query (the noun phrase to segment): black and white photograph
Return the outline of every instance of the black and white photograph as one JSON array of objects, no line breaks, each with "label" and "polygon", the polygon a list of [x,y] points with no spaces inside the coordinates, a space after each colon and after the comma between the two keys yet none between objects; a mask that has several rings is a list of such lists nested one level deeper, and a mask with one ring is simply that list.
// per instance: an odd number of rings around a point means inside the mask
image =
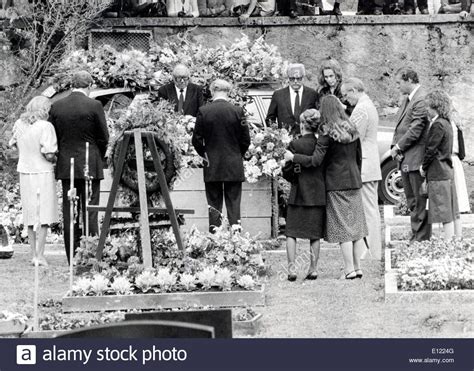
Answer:
[{"label": "black and white photograph", "polygon": [[[474,282],[474,7],[469,0],[0,0],[0,338],[23,340],[77,338],[153,339],[202,338],[259,340],[283,338],[288,346],[298,339],[315,340],[473,340]],[[437,345],[417,358],[398,359],[397,370],[425,369],[468,370],[460,367],[461,348]],[[42,367],[61,358],[46,352],[35,359]],[[156,357],[143,351],[143,365]]]}]

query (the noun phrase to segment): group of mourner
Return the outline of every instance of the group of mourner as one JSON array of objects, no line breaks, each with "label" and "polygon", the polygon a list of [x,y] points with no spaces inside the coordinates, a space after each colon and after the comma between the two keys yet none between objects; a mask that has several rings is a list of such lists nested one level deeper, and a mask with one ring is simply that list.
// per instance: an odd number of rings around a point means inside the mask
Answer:
[{"label": "group of mourner", "polygon": [[[154,16],[183,17],[216,17],[233,16],[238,17],[242,21],[246,21],[250,17],[288,16],[292,18],[306,15],[329,15],[342,16],[340,5],[344,0],[331,1],[324,5],[322,0],[196,0],[118,0],[108,10],[109,15],[119,14],[129,16],[143,16],[147,17]],[[420,14],[428,14],[428,0],[359,0],[357,8],[357,15],[364,15],[401,14],[412,15],[418,10]],[[450,0],[441,2],[438,13],[459,13],[462,18],[468,17],[472,0]]]},{"label": "group of mourner", "polygon": [[[290,144],[282,162],[282,174],[291,184],[286,219],[288,281],[297,280],[295,260],[297,238],[309,239],[310,243],[310,265],[305,279],[313,280],[318,277],[317,266],[321,239],[340,245],[344,266],[343,279],[362,278],[361,259],[368,249],[381,249],[381,227],[377,190],[381,175],[377,141],[378,114],[374,104],[366,92],[363,82],[356,78],[343,78],[341,68],[337,61],[329,58],[321,62],[319,70],[319,90],[304,85],[305,69],[302,64],[289,64],[287,71],[287,86],[274,92],[266,120],[288,130],[296,138]],[[91,180],[90,204],[97,205],[99,201],[100,181],[103,177],[103,164],[109,137],[104,111],[100,102],[88,97],[93,78],[88,72],[80,71],[73,76],[71,95],[52,103],[44,95],[33,98],[15,124],[10,144],[18,146],[19,154],[18,168],[24,221],[34,255],[33,262],[45,266],[44,249],[48,225],[58,221],[58,203],[56,197],[56,180],[61,180],[63,192],[64,243],[69,262],[70,227],[70,159],[74,158],[74,185],[77,190],[79,212],[75,218],[74,247],[79,246],[79,214],[85,220],[85,182],[86,142],[89,142],[88,167]],[[422,241],[430,238],[432,223],[442,223],[446,239],[461,233],[459,214],[469,210],[467,191],[460,161],[464,155],[462,132],[457,125],[449,96],[444,91],[426,91],[420,84],[418,74],[410,68],[401,68],[395,75],[397,85],[404,99],[397,114],[391,154],[399,163],[408,207],[411,213],[411,241]],[[240,228],[240,206],[244,174],[243,157],[251,142],[244,109],[231,103],[228,97],[232,87],[230,81],[214,80],[210,87],[212,98],[208,104],[204,103],[202,87],[190,82],[190,70],[181,63],[173,70],[172,81],[158,89],[158,96],[174,103],[176,112],[197,117],[192,139],[196,152],[206,160],[203,171],[209,214],[209,228],[211,232],[222,223],[222,207],[225,200],[229,223],[235,230]],[[97,212],[89,212],[89,234],[98,234]],[[39,224],[36,237],[33,226]],[[37,188],[40,198],[38,214]]]},{"label": "group of mourner", "polygon": [[[299,16],[318,15],[329,15],[342,16],[340,5],[344,0],[331,1],[328,9],[324,9],[323,0],[192,0],[113,0],[103,13],[107,17],[182,17],[186,18],[201,17],[239,17],[240,22],[245,22],[251,17],[288,16],[295,19]],[[417,10],[421,14],[429,14],[427,0],[358,0],[357,15],[366,15],[398,14],[411,15],[416,14]],[[472,0],[443,0],[437,10],[438,13],[458,13],[462,19],[466,18],[470,12]],[[15,0],[5,0],[3,6],[6,12],[11,12],[15,5]],[[46,4],[46,0],[29,0],[29,3],[34,3],[41,6]],[[0,12],[2,9],[2,2],[0,2]]]}]

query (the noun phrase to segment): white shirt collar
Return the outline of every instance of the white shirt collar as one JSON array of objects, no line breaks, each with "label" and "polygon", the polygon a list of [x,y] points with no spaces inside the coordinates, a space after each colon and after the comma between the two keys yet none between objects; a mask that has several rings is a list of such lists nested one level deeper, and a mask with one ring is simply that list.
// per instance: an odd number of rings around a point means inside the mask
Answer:
[{"label": "white shirt collar", "polygon": [[413,90],[409,95],[408,97],[409,101],[411,101],[419,88],[420,88],[420,84],[417,84],[415,88]]},{"label": "white shirt collar", "polygon": [[439,117],[439,115],[437,115],[433,117],[430,121],[430,125],[434,123]]},{"label": "white shirt collar", "polygon": [[73,87],[72,92],[79,92],[87,96],[89,96],[88,91],[87,93],[85,89],[78,88],[74,88]]}]

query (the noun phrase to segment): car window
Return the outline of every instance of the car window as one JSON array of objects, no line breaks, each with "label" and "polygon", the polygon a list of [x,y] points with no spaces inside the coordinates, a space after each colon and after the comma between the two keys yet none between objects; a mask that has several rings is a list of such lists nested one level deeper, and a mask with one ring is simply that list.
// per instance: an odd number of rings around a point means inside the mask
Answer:
[{"label": "car window", "polygon": [[254,96],[250,103],[248,103],[245,107],[246,110],[248,115],[247,118],[248,122],[255,125],[259,127],[263,127],[263,123],[260,115],[259,112],[257,104],[257,98],[255,97]]},{"label": "car window", "polygon": [[266,118],[266,115],[268,111],[270,105],[271,99],[273,97],[269,96],[263,96],[262,95],[261,100],[263,107],[264,112]]}]

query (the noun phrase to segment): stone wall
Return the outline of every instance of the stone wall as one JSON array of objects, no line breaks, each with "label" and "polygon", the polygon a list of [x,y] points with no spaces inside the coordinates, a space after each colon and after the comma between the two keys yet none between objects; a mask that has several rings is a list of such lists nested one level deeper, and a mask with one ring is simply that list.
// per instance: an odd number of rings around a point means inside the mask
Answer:
[{"label": "stone wall", "polygon": [[[181,35],[184,31],[195,42],[211,46],[231,43],[243,33],[253,39],[265,34],[266,41],[278,46],[284,58],[290,61],[305,63],[309,86],[316,87],[318,64],[324,57],[331,56],[340,61],[346,76],[358,77],[366,84],[369,94],[376,103],[385,123],[390,123],[393,114],[397,108],[399,96],[394,83],[394,72],[400,67],[408,65],[412,66],[418,71],[422,84],[430,88],[443,88],[452,96],[457,108],[465,120],[467,148],[474,148],[474,72],[473,30],[474,20],[460,22],[457,15],[447,15],[425,16],[344,16],[339,24],[334,17],[300,17],[295,21],[282,17],[252,19],[251,23],[243,27],[236,19],[179,19],[149,18],[105,19],[103,25],[109,27],[135,29],[151,29],[157,42],[174,35]],[[470,159],[474,162],[474,153],[469,153]]]}]

